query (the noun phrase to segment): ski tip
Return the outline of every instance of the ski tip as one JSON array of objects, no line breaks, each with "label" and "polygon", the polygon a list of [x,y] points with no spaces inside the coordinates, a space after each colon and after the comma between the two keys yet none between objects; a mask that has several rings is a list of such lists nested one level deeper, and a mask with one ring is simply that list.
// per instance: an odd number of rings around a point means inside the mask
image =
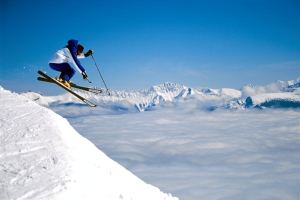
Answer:
[{"label": "ski tip", "polygon": [[83,102],[84,102],[91,107],[96,107],[97,105],[87,100],[83,100]]}]

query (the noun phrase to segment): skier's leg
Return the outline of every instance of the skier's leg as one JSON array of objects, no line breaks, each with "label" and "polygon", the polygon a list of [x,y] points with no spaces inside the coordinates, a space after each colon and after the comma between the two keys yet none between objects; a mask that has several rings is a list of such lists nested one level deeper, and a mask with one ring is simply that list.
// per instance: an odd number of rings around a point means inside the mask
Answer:
[{"label": "skier's leg", "polygon": [[63,70],[63,67],[61,63],[49,63],[50,68],[54,69],[53,70],[61,72],[60,77],[59,76],[58,81],[60,81],[61,82],[63,78],[61,76],[63,72],[64,68]]},{"label": "skier's leg", "polygon": [[64,80],[69,81],[73,76],[75,72],[75,70],[67,63],[49,63],[50,67],[55,70],[61,72],[60,76],[59,77]]},{"label": "skier's leg", "polygon": [[53,70],[57,71],[62,72],[63,69],[62,68],[61,64],[64,64],[62,63],[49,63],[49,65]]},{"label": "skier's leg", "polygon": [[69,81],[72,77],[74,75],[75,71],[68,63],[51,63],[49,64],[51,68],[57,71],[60,71],[61,73],[59,77],[61,80],[59,81],[63,82],[65,86],[70,87],[70,85]]},{"label": "skier's leg", "polygon": [[69,66],[67,68],[66,73],[68,77],[66,77],[68,78],[64,80],[69,81],[70,81],[70,79],[74,76],[75,72],[75,71],[68,63]]}]

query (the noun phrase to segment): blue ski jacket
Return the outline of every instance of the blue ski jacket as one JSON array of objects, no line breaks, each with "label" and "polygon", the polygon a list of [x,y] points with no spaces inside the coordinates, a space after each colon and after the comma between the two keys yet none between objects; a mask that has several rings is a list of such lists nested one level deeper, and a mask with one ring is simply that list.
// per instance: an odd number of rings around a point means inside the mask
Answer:
[{"label": "blue ski jacket", "polygon": [[86,71],[85,70],[78,59],[77,58],[77,52],[78,44],[78,40],[69,40],[68,43],[67,47],[69,50],[71,54],[73,59],[77,66],[81,71],[82,72]]}]

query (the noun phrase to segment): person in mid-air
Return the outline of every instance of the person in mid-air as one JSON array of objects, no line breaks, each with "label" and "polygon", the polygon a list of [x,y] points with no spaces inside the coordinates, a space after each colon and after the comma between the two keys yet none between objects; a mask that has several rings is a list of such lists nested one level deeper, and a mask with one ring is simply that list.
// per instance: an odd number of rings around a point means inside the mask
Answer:
[{"label": "person in mid-air", "polygon": [[62,72],[57,80],[64,84],[65,86],[69,88],[71,87],[70,83],[70,79],[72,78],[75,73],[75,72],[74,68],[78,70],[81,74],[83,76],[83,80],[88,78],[88,76],[84,68],[81,64],[78,59],[84,58],[89,56],[93,54],[93,50],[89,50],[85,53],[83,53],[84,48],[82,45],[78,44],[78,40],[73,40],[73,39],[68,41],[68,43],[65,48],[58,50],[55,54],[54,58],[49,61],[49,66],[53,69],[57,71]]}]

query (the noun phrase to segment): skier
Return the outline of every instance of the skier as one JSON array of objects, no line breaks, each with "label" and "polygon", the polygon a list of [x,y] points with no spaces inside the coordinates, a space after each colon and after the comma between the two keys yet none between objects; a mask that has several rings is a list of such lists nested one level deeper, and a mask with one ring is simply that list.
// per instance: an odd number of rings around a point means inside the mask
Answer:
[{"label": "skier", "polygon": [[78,44],[78,40],[73,40],[73,39],[68,41],[68,43],[65,48],[61,49],[56,52],[54,57],[53,59],[49,61],[49,66],[54,70],[61,72],[60,76],[57,80],[64,84],[66,87],[70,88],[70,80],[73,76],[75,73],[74,67],[75,68],[82,74],[84,80],[85,79],[89,78],[85,70],[81,64],[78,59],[84,58],[89,56],[93,54],[93,50],[89,50],[85,53],[83,53],[84,48],[82,45]]}]

